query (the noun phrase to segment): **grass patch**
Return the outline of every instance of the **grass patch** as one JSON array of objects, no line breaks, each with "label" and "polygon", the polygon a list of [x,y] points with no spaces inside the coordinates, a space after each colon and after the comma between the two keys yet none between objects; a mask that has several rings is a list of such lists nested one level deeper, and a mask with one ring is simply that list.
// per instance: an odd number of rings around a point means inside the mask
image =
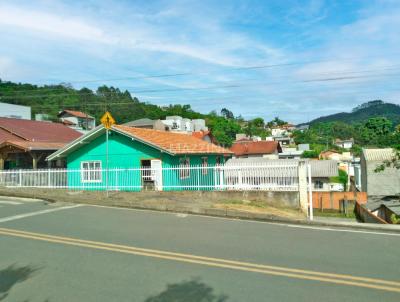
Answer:
[{"label": "grass patch", "polygon": [[351,212],[346,215],[345,213],[341,213],[337,211],[333,210],[324,210],[322,211],[318,209],[314,209],[313,213],[314,213],[315,216],[325,217],[344,218],[355,219],[356,217],[354,213],[355,212]]}]

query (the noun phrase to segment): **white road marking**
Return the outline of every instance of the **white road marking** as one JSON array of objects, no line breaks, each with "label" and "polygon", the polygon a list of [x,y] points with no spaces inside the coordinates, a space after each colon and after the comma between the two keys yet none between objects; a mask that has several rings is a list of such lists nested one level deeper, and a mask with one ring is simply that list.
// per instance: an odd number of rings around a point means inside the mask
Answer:
[{"label": "white road marking", "polygon": [[16,220],[28,217],[45,214],[58,211],[75,208],[80,207],[85,205],[81,204],[75,204],[77,205],[67,206],[61,207],[44,210],[33,212],[17,215],[7,217],[3,218],[0,218],[0,223],[5,222]]},{"label": "white road marking", "polygon": [[[257,223],[294,228],[327,231],[340,232],[359,233],[376,235],[391,236],[400,236],[400,233],[390,233],[390,229],[388,232],[382,232],[363,230],[359,230],[345,229],[346,226],[337,226],[337,228],[331,227],[323,227],[294,224],[278,222],[261,221],[240,219],[236,218],[223,217],[211,216],[195,214],[186,214],[187,216],[191,216],[203,218],[217,219],[222,220],[237,221],[245,223]],[[146,209],[125,208],[119,207],[108,206],[96,205],[91,205],[87,204],[87,206],[105,208],[117,210],[142,211],[152,212],[154,213],[172,215],[177,216],[177,213],[173,212],[165,212],[156,210]],[[359,226],[362,226],[361,222]]]},{"label": "white road marking", "polygon": [[18,205],[22,204],[21,202],[11,201],[0,200],[0,204],[11,205]]}]

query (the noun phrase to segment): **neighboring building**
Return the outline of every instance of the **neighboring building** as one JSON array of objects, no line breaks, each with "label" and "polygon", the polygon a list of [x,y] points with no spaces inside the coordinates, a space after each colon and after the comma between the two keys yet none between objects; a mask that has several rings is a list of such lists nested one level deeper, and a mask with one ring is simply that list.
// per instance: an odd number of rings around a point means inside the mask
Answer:
[{"label": "neighboring building", "polygon": [[287,146],[293,144],[294,142],[292,138],[288,136],[281,136],[277,137],[274,137],[274,141],[278,142],[283,146]]},{"label": "neighboring building", "polygon": [[85,113],[78,111],[68,110],[64,110],[59,112],[58,116],[61,122],[65,125],[82,133],[85,133],[95,128],[95,118]]},{"label": "neighboring building", "polygon": [[284,128],[280,128],[280,127],[278,128],[271,128],[271,135],[274,137],[283,137],[288,135],[288,130]]},{"label": "neighboring building", "polygon": [[12,118],[19,119],[31,120],[31,107],[25,106],[17,105],[6,103],[1,103],[0,101],[0,117]]},{"label": "neighboring building", "polygon": [[335,177],[339,175],[338,166],[338,162],[334,160],[308,160],[311,165],[311,173],[313,185],[313,191],[344,191],[344,187],[343,184],[334,182],[332,181],[332,177]]},{"label": "neighboring building", "polygon": [[[55,123],[26,120],[20,119],[0,118],[0,170],[5,169],[34,169],[47,167],[46,156],[61,148],[68,143],[77,138],[82,134],[61,124]],[[62,162],[57,162],[58,166],[62,166]]]},{"label": "neighboring building", "polygon": [[151,119],[145,118],[141,118],[143,119],[140,119],[128,122],[122,125],[126,126],[140,128],[154,129],[154,125],[156,121]]},{"label": "neighboring building", "polygon": [[35,120],[38,121],[50,121],[50,116],[47,114],[35,114]]},{"label": "neighboring building", "polygon": [[250,141],[242,140],[244,141],[235,142],[230,149],[234,154],[235,157],[240,157],[244,158],[251,157],[261,157],[273,159],[278,159],[278,154],[282,152],[282,149],[279,143],[274,141]]},{"label": "neighboring building", "polygon": [[[234,178],[234,183],[240,183],[245,187],[256,183],[264,177],[268,177],[269,175],[260,175],[257,171],[256,167],[271,166],[271,177],[277,177],[276,173],[277,169],[282,173],[282,178],[286,178],[282,182],[298,177],[298,171],[295,169],[284,169],[286,167],[298,166],[299,162],[308,162],[311,166],[311,174],[313,191],[343,191],[343,185],[337,183],[331,182],[331,177],[338,176],[337,162],[328,160],[323,161],[315,160],[303,160],[289,159],[283,160],[271,159],[259,157],[258,158],[252,157],[254,158],[234,158],[227,160],[226,165],[227,167],[254,166],[253,172],[242,175],[241,179],[238,179],[237,170],[234,169],[225,171],[225,178]],[[281,166],[283,169],[279,169]]]},{"label": "neighboring building", "polygon": [[324,160],[328,159],[329,160],[333,160],[345,162],[351,162],[353,159],[353,157],[351,153],[349,152],[344,152],[342,153],[338,151],[334,150],[328,150],[320,153],[319,158],[320,159],[324,159]]},{"label": "neighboring building", "polygon": [[[50,161],[62,159],[66,160],[68,170],[105,170],[108,162],[108,168],[119,168],[123,169],[134,168],[146,168],[155,170],[159,167],[167,168],[180,167],[185,169],[172,170],[174,174],[155,173],[154,175],[147,175],[139,170],[126,173],[138,173],[128,175],[130,183],[124,186],[123,179],[110,178],[108,185],[115,190],[124,190],[129,186],[130,190],[140,190],[146,186],[153,186],[158,190],[164,190],[180,188],[196,184],[200,176],[207,179],[208,183],[213,183],[215,175],[205,168],[223,163],[227,157],[232,155],[231,151],[197,138],[191,135],[157,130],[115,125],[110,129],[108,148],[108,160],[106,158],[106,129],[101,125],[46,158]],[[90,174],[83,171],[80,176],[71,178],[68,185],[72,187],[83,187],[87,184],[94,184],[104,188],[106,181],[101,172]],[[203,166],[205,170],[190,170],[194,166]]]},{"label": "neighboring building", "polygon": [[350,149],[352,148],[354,143],[354,139],[352,138],[344,140],[338,139],[336,139],[334,143],[337,146],[344,149]]},{"label": "neighboring building", "polygon": [[368,196],[387,196],[400,194],[400,170],[390,167],[386,167],[382,172],[375,172],[376,168],[383,164],[385,161],[390,160],[395,156],[395,151],[390,148],[383,149],[363,149],[360,159],[361,171],[361,190],[367,192]]},{"label": "neighboring building", "polygon": [[144,128],[157,130],[164,131],[181,132],[188,133],[204,131],[208,131],[208,127],[206,127],[204,119],[196,119],[192,120],[178,116],[167,116],[165,120],[153,120],[146,118],[140,119],[123,124],[125,126],[140,128]]},{"label": "neighboring building", "polygon": [[298,150],[305,151],[309,151],[310,149],[310,145],[308,144],[298,144],[297,147]]},{"label": "neighboring building", "polygon": [[279,159],[300,159],[304,151],[300,150],[296,150],[298,149],[295,147],[291,148],[289,147],[282,147],[282,151],[283,152],[279,153]]},{"label": "neighboring building", "polygon": [[373,214],[380,218],[388,223],[393,223],[393,219],[392,221],[393,215],[396,219],[400,219],[400,201],[398,197],[390,198],[384,197],[386,198],[381,198],[377,199],[371,198],[372,200],[366,203],[365,205],[368,210]]},{"label": "neighboring building", "polygon": [[305,151],[309,151],[309,144],[300,144],[296,146],[298,147],[290,147],[282,146],[282,153],[279,153],[279,159],[301,159],[302,155],[304,152]]},{"label": "neighboring building", "polygon": [[161,120],[161,121],[164,125],[168,127],[167,129],[168,131],[183,132],[192,132],[193,130],[193,126],[190,119],[179,117],[181,116],[167,116],[165,120]]},{"label": "neighboring building", "polygon": [[237,135],[236,133],[235,141],[238,141],[244,139],[249,139],[247,135],[244,133],[238,133]]}]

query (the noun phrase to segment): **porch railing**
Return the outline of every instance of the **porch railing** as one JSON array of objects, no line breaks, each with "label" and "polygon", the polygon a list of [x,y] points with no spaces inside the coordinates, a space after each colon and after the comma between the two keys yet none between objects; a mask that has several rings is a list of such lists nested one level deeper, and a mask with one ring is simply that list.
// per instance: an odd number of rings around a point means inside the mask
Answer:
[{"label": "porch railing", "polygon": [[75,190],[111,190],[130,191],[153,190],[175,191],[188,190],[258,190],[281,191],[297,191],[299,183],[298,176],[298,165],[241,166],[219,165],[217,166],[181,166],[163,167],[158,169],[146,168],[120,168],[83,170],[65,169],[14,170],[8,170],[0,171],[0,186],[30,188],[55,188]]}]

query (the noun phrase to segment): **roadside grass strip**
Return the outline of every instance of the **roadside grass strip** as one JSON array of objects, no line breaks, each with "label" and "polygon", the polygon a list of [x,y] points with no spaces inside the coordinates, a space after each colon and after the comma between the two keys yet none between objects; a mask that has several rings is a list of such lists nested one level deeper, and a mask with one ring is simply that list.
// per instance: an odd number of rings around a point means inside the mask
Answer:
[{"label": "roadside grass strip", "polygon": [[195,264],[213,267],[225,268],[230,269],[255,273],[307,280],[338,284],[343,285],[367,288],[400,293],[400,282],[381,279],[372,278],[341,274],[330,273],[306,270],[290,268],[231,260],[220,258],[207,257],[188,254],[178,253],[152,249],[148,249],[130,246],[85,240],[68,237],[56,236],[38,233],[28,232],[5,228],[0,228],[0,234],[4,235],[42,241],[82,247],[109,251],[128,254],[137,255],[175,261]]}]

